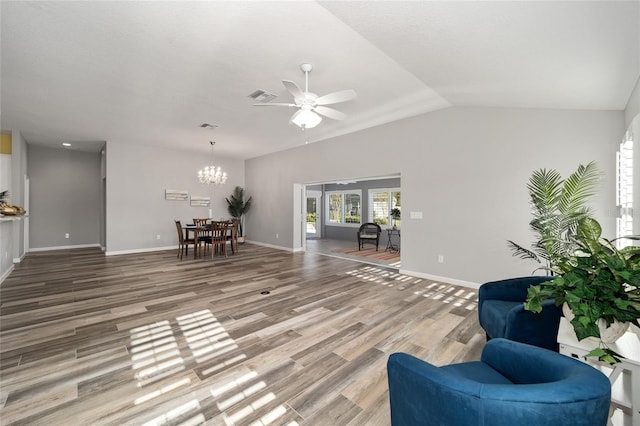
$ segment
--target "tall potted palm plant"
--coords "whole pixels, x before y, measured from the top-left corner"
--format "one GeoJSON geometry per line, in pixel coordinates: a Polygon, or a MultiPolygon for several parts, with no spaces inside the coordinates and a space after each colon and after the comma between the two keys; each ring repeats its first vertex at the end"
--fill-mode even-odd
{"type": "Polygon", "coordinates": [[[238,238],[238,242],[243,243],[245,238],[244,231],[244,216],[249,210],[251,206],[252,197],[249,197],[245,202],[244,197],[244,190],[241,186],[236,186],[232,194],[227,198],[225,198],[228,204],[228,211],[231,216],[239,220],[238,238]]]}
{"type": "Polygon", "coordinates": [[[533,172],[527,187],[529,191],[531,210],[533,217],[529,225],[536,238],[530,249],[508,240],[508,244],[514,255],[526,259],[531,259],[541,264],[540,269],[546,270],[549,274],[556,270],[562,259],[572,255],[577,248],[576,237],[579,222],[587,218],[591,218],[591,211],[586,204],[589,198],[596,193],[601,174],[595,162],[591,162],[586,165],[579,165],[578,169],[567,178],[563,179],[558,171],[554,170],[541,169],[533,172]]]}

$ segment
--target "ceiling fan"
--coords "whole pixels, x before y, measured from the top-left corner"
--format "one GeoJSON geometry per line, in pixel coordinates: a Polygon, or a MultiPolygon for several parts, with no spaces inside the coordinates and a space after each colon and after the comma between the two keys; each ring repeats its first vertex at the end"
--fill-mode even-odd
{"type": "Polygon", "coordinates": [[[303,92],[294,82],[287,80],[281,81],[285,87],[294,98],[294,103],[258,103],[253,106],[277,106],[294,107],[299,108],[290,119],[290,123],[295,124],[303,129],[312,128],[321,122],[323,116],[336,120],[341,120],[346,119],[347,115],[335,109],[324,106],[339,103],[354,99],[357,95],[355,91],[351,89],[334,92],[323,96],[319,96],[309,91],[308,80],[309,74],[313,68],[312,64],[305,63],[300,65],[301,70],[305,73],[305,89],[303,92]]]}

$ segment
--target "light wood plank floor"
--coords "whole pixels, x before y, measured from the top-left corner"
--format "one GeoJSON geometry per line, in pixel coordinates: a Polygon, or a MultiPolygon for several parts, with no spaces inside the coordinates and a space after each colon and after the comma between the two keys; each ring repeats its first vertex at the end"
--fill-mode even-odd
{"type": "Polygon", "coordinates": [[[162,424],[259,425],[389,425],[386,361],[390,352],[405,351],[440,365],[478,359],[485,340],[477,322],[477,291],[399,274],[393,270],[312,253],[289,253],[245,243],[238,254],[224,258],[194,260],[190,255],[180,262],[173,251],[105,257],[98,249],[84,249],[29,253],[0,287],[0,421],[2,425],[158,425],[162,424]]]}

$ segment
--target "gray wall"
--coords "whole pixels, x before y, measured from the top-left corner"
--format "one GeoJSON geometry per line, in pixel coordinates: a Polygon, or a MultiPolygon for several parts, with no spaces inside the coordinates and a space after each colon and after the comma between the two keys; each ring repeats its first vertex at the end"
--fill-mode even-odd
{"type": "Polygon", "coordinates": [[[526,184],[532,171],[542,167],[558,169],[565,177],[579,165],[596,159],[605,175],[599,194],[592,204],[607,236],[615,234],[615,151],[625,131],[623,111],[565,111],[551,110],[454,107],[290,150],[246,161],[246,187],[254,197],[254,207],[247,218],[252,240],[271,245],[293,248],[292,185],[296,183],[342,180],[399,174],[402,180],[402,202],[405,215],[402,222],[402,270],[408,273],[449,279],[456,282],[474,284],[490,280],[530,274],[535,265],[511,256],[506,244],[508,238],[525,245],[533,238],[528,229],[530,217],[526,184]],[[378,152],[379,156],[369,155],[366,162],[353,161],[364,153],[378,152]],[[409,219],[407,212],[422,212],[424,219],[409,219]],[[309,162],[308,158],[332,159],[328,161],[309,162]],[[437,263],[438,254],[444,256],[445,263],[437,263]]]}
{"type": "MultiPolygon", "coordinates": [[[[208,217],[209,207],[191,207],[189,201],[165,201],[165,189],[186,190],[191,195],[213,197],[212,213],[214,218],[229,217],[225,198],[231,194],[235,186],[244,186],[244,162],[215,156],[215,166],[220,165],[228,174],[227,183],[219,187],[210,187],[198,182],[197,171],[212,163],[210,147],[202,153],[168,149],[137,144],[133,141],[108,141],[106,153],[107,200],[107,219],[106,228],[107,254],[115,254],[167,248],[177,248],[178,240],[174,220],[178,219],[185,223],[191,223],[194,217],[208,217]]],[[[247,196],[252,196],[251,191],[247,191],[247,196]]]]}
{"type": "Polygon", "coordinates": [[[31,145],[29,149],[28,164],[30,183],[30,209],[29,213],[30,230],[29,237],[30,249],[94,245],[100,245],[101,190],[100,169],[100,154],[72,150],[47,148],[31,145]],[[69,233],[69,239],[65,238],[65,233],[69,233]]]}

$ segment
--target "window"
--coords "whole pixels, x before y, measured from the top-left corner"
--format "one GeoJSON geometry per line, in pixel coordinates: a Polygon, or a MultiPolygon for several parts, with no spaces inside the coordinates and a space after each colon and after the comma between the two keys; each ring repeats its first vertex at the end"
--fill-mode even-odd
{"type": "MultiPolygon", "coordinates": [[[[619,210],[619,214],[616,220],[617,230],[617,237],[627,236],[633,234],[633,142],[631,134],[628,131],[617,153],[617,166],[616,203],[619,210]]],[[[618,249],[631,244],[631,240],[625,239],[616,240],[618,249]]]]}
{"type": "MultiPolygon", "coordinates": [[[[388,226],[394,224],[391,212],[394,208],[401,209],[401,193],[399,188],[386,188],[384,189],[373,189],[369,190],[369,221],[376,223],[382,226],[388,226]]],[[[399,219],[395,221],[395,225],[399,227],[401,224],[401,220],[399,219]]]]}
{"type": "Polygon", "coordinates": [[[343,224],[361,224],[361,191],[341,191],[327,192],[327,211],[328,223],[330,225],[343,224]]]}

